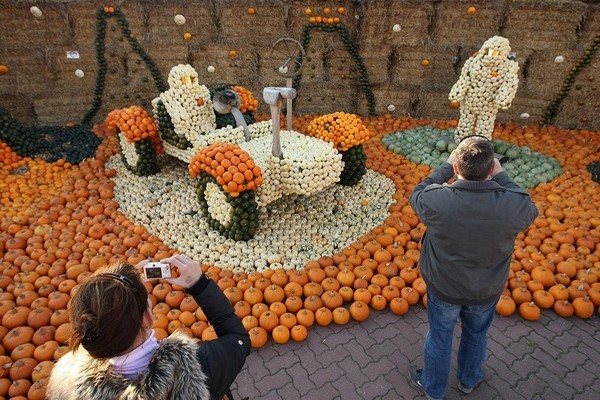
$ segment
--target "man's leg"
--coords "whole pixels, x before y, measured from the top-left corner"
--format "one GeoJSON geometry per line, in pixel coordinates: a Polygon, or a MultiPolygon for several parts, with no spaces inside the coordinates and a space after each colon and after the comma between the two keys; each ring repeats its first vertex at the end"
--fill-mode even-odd
{"type": "Polygon", "coordinates": [[[483,371],[482,366],[485,358],[487,342],[487,332],[493,320],[497,301],[485,304],[473,306],[464,306],[460,314],[462,329],[461,338],[458,352],[457,373],[461,386],[467,389],[471,389],[478,385],[483,378],[483,371]]]}
{"type": "Polygon", "coordinates": [[[443,398],[446,390],[451,362],[451,352],[454,328],[460,312],[461,306],[446,303],[437,298],[429,289],[427,294],[429,329],[425,340],[424,351],[424,356],[425,364],[421,382],[427,394],[434,398],[443,398]]]}

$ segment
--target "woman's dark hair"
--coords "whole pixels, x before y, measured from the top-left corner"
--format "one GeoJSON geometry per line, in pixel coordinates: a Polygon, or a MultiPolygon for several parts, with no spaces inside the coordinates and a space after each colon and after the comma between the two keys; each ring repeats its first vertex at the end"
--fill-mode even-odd
{"type": "Polygon", "coordinates": [[[126,263],[100,269],[81,285],[79,289],[72,299],[70,307],[70,318],[73,330],[70,343],[73,349],[77,349],[81,344],[94,358],[111,358],[122,354],[131,348],[142,327],[143,321],[143,314],[148,306],[148,294],[139,274],[132,265],[126,263]]]}
{"type": "Polygon", "coordinates": [[[474,136],[463,139],[458,146],[456,150],[456,161],[460,175],[465,179],[469,180],[478,181],[485,180],[491,172],[494,161],[494,148],[493,143],[486,139],[481,137],[474,136]]]}

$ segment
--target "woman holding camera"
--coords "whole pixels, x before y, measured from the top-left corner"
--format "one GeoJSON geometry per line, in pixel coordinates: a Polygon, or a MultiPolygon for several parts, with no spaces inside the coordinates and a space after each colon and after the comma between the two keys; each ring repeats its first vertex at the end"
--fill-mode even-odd
{"type": "Polygon", "coordinates": [[[159,342],[154,337],[152,327],[153,319],[148,294],[138,271],[144,262],[135,267],[129,264],[120,264],[98,271],[83,284],[71,300],[70,315],[73,332],[71,339],[72,350],[57,362],[52,372],[46,396],[50,400],[156,399],[209,399],[220,400],[227,394],[231,400],[230,386],[241,369],[250,350],[249,337],[226,297],[212,280],[203,275],[199,264],[182,254],[162,260],[179,270],[179,277],[164,280],[185,288],[186,293],[192,295],[215,329],[219,339],[207,342],[199,342],[177,331],[159,342]]]}

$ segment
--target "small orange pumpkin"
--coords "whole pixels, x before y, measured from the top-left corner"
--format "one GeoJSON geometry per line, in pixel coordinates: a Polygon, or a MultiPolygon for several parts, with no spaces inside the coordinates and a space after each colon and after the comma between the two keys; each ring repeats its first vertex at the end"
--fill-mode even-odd
{"type": "Polygon", "coordinates": [[[524,302],[519,305],[519,313],[523,318],[527,320],[532,321],[538,320],[541,316],[541,312],[539,307],[532,301],[530,302],[524,302]]]}

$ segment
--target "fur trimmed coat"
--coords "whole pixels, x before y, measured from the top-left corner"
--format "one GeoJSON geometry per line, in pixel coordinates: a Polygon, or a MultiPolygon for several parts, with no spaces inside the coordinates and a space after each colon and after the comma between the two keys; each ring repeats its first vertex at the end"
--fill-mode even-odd
{"type": "Polygon", "coordinates": [[[245,362],[250,350],[250,342],[249,337],[239,318],[235,314],[232,306],[213,280],[203,275],[194,286],[185,291],[192,295],[214,328],[218,338],[207,342],[200,342],[177,332],[160,341],[145,371],[134,380],[127,379],[112,368],[110,360],[93,358],[82,346],[64,355],[55,365],[51,374],[46,395],[47,400],[221,400],[229,389],[245,362]]]}
{"type": "Polygon", "coordinates": [[[110,399],[135,400],[148,399],[159,400],[210,399],[210,393],[207,383],[207,377],[202,368],[197,357],[198,343],[183,334],[176,333],[159,342],[159,346],[153,355],[147,371],[132,381],[113,371],[109,360],[94,359],[82,348],[64,355],[55,365],[52,374],[58,378],[50,381],[47,391],[47,399],[74,400],[105,400],[110,399]]]}

